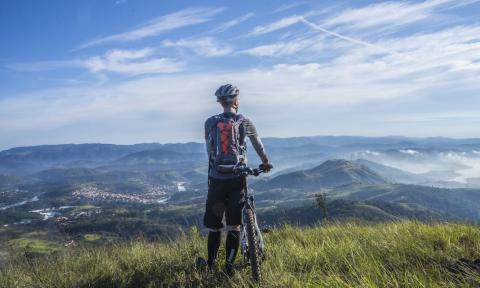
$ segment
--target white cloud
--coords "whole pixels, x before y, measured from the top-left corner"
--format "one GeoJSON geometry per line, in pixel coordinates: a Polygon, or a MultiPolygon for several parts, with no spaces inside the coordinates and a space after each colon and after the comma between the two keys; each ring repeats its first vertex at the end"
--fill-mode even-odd
{"type": "Polygon", "coordinates": [[[480,0],[465,0],[461,1],[457,1],[450,6],[445,9],[454,9],[465,6],[474,4],[480,2],[480,0]]]}
{"type": "Polygon", "coordinates": [[[303,59],[303,58],[311,60],[315,59],[329,53],[333,59],[338,52],[344,52],[348,49],[352,50],[352,43],[354,47],[358,45],[367,47],[372,51],[368,53],[397,53],[378,45],[350,37],[331,31],[325,29],[311,22],[300,16],[300,22],[311,28],[312,30],[321,32],[321,34],[316,35],[293,37],[287,40],[284,40],[268,44],[264,44],[243,50],[239,52],[255,56],[266,56],[275,57],[296,56],[296,58],[303,59]],[[332,40],[332,37],[342,40],[342,42],[332,40]],[[330,39],[326,37],[330,35],[330,39]]]}
{"type": "Polygon", "coordinates": [[[480,114],[473,112],[463,111],[465,112],[440,112],[434,113],[428,112],[420,113],[405,113],[400,116],[394,116],[386,117],[383,121],[390,122],[409,123],[413,123],[432,122],[430,123],[441,122],[446,120],[467,121],[471,121],[480,120],[480,114]]]}
{"type": "Polygon", "coordinates": [[[285,28],[298,23],[302,21],[303,17],[301,16],[294,15],[289,17],[283,18],[275,22],[271,23],[267,25],[263,25],[255,27],[250,33],[250,35],[255,36],[257,36],[268,33],[285,28]]]}
{"type": "MultiPolygon", "coordinates": [[[[412,121],[421,129],[435,123],[472,123],[464,126],[435,125],[438,129],[429,128],[431,133],[447,135],[472,135],[479,120],[476,108],[468,106],[469,112],[458,113],[437,111],[433,114],[423,113],[412,119],[414,111],[406,110],[398,112],[397,121],[390,115],[375,115],[376,119],[382,117],[383,124],[379,126],[371,122],[366,125],[360,120],[370,116],[362,112],[362,106],[371,103],[409,103],[425,96],[434,96],[440,93],[448,93],[461,97],[463,89],[479,90],[480,84],[478,80],[479,67],[462,68],[467,63],[480,62],[480,26],[460,26],[436,32],[386,40],[378,44],[396,50],[398,54],[375,54],[370,47],[359,45],[346,46],[340,50],[338,46],[326,45],[325,49],[338,50],[335,57],[322,62],[311,61],[306,64],[278,64],[271,68],[245,70],[234,72],[207,72],[200,74],[181,74],[156,76],[115,85],[85,87],[80,89],[68,88],[51,91],[38,92],[0,101],[0,134],[7,135],[29,131],[41,131],[50,127],[63,127],[72,123],[81,123],[100,117],[102,121],[116,123],[119,117],[141,117],[150,111],[171,117],[162,121],[173,125],[179,111],[183,111],[195,118],[202,118],[216,107],[211,95],[217,86],[225,82],[233,82],[240,86],[245,108],[261,116],[271,135],[307,135],[327,133],[337,134],[341,131],[364,134],[371,127],[381,133],[401,134],[403,130],[413,134],[412,121]],[[316,126],[319,117],[333,125],[316,126]],[[189,105],[185,106],[185,96],[199,95],[189,99],[189,105]],[[422,116],[434,119],[428,123],[422,122],[422,116]],[[346,117],[341,122],[335,121],[335,117],[346,117]],[[357,113],[342,110],[349,108],[357,113]],[[356,117],[355,123],[347,121],[356,117]],[[300,130],[297,123],[304,123],[300,130]],[[407,124],[399,127],[399,122],[407,124]],[[276,108],[271,110],[273,102],[276,108]],[[388,129],[396,126],[397,130],[388,129]]],[[[112,50],[102,56],[90,58],[84,65],[93,72],[109,72],[137,74],[178,70],[177,62],[171,69],[161,61],[155,62],[153,47],[137,50],[112,50]]],[[[177,135],[165,126],[166,135],[177,135]]],[[[194,140],[184,135],[184,140],[194,140]]],[[[263,54],[271,54],[267,48],[263,54]]]]}
{"type": "Polygon", "coordinates": [[[353,43],[362,45],[377,49],[378,50],[389,53],[395,53],[395,52],[371,43],[357,39],[337,33],[323,28],[307,20],[303,17],[301,19],[302,23],[304,23],[313,29],[330,35],[339,38],[353,43]]]}
{"type": "Polygon", "coordinates": [[[185,67],[185,63],[176,59],[170,58],[159,58],[154,56],[155,49],[147,47],[142,49],[134,50],[126,50],[116,49],[108,50],[103,56],[94,56],[83,59],[68,60],[62,61],[50,61],[27,63],[19,63],[7,66],[9,68],[21,71],[41,71],[68,68],[77,68],[86,69],[93,73],[97,73],[110,72],[128,75],[153,74],[156,73],[170,73],[182,71],[185,67]]]}
{"type": "Polygon", "coordinates": [[[399,152],[405,154],[414,156],[412,155],[415,155],[419,154],[421,153],[417,151],[412,149],[400,149],[399,152]]]}
{"type": "Polygon", "coordinates": [[[429,89],[454,86],[466,88],[478,87],[474,83],[480,69],[480,26],[459,26],[430,33],[391,38],[371,43],[360,43],[344,37],[326,37],[330,34],[308,38],[295,38],[288,42],[284,41],[253,47],[242,52],[258,56],[287,57],[299,57],[304,61],[317,62],[320,57],[319,63],[332,70],[325,76],[334,75],[339,79],[343,79],[350,84],[361,82],[393,82],[400,87],[408,82],[414,86],[429,89]],[[329,54],[328,58],[322,57],[329,54]],[[388,47],[387,51],[382,47],[388,47]]]}
{"type": "Polygon", "coordinates": [[[219,28],[214,29],[212,32],[216,33],[223,32],[246,21],[251,18],[255,16],[255,13],[249,12],[251,13],[247,13],[241,16],[226,22],[218,27],[219,28]]]}
{"type": "Polygon", "coordinates": [[[140,59],[144,58],[153,54],[154,50],[151,48],[146,48],[139,50],[118,50],[118,49],[107,51],[104,56],[97,56],[91,57],[86,60],[84,64],[87,68],[93,72],[98,72],[104,70],[112,70],[111,68],[119,64],[123,63],[127,63],[128,61],[140,59]]]}
{"type": "MultiPolygon", "coordinates": [[[[94,141],[120,143],[146,141],[201,141],[201,127],[203,119],[219,110],[212,94],[220,84],[231,82],[238,85],[241,91],[241,111],[254,117],[263,136],[293,136],[323,134],[361,134],[365,135],[402,134],[389,123],[378,125],[379,119],[388,115],[371,115],[361,107],[373,107],[377,104],[411,101],[425,94],[434,95],[439,91],[451,90],[454,94],[460,94],[462,87],[452,83],[438,87],[435,78],[428,82],[415,82],[403,77],[403,71],[396,75],[395,81],[384,81],[385,74],[393,73],[397,68],[365,62],[363,57],[354,57],[349,60],[337,59],[331,63],[285,64],[263,69],[251,69],[234,72],[208,72],[197,74],[160,75],[116,84],[95,85],[76,88],[70,87],[44,91],[36,91],[26,95],[0,100],[0,132],[3,145],[9,141],[25,144],[94,141]],[[89,127],[88,131],[78,132],[79,127],[89,127]],[[77,133],[69,134],[74,129],[77,133]]],[[[111,59],[142,59],[150,50],[132,53],[114,52],[108,54],[111,59]]],[[[405,131],[427,135],[422,126],[408,124],[405,131]]],[[[458,132],[456,126],[444,125],[442,129],[443,136],[458,132]]],[[[470,124],[463,133],[474,133],[476,125],[467,119],[470,124]]],[[[470,84],[480,88],[478,81],[471,79],[470,84]]]]}
{"type": "MultiPolygon", "coordinates": [[[[269,33],[289,27],[304,21],[306,17],[315,17],[320,15],[329,14],[333,13],[334,9],[334,6],[330,6],[330,7],[322,9],[314,10],[309,11],[300,15],[293,15],[286,17],[280,19],[271,23],[256,26],[247,36],[258,36],[269,33]]],[[[285,10],[289,9],[304,3],[298,1],[298,5],[293,5],[289,7],[291,5],[281,6],[288,8],[285,10]]],[[[271,12],[275,14],[275,11],[271,12]]]]}
{"type": "MultiPolygon", "coordinates": [[[[107,82],[95,85],[32,92],[28,95],[16,95],[0,101],[0,134],[4,143],[28,137],[57,142],[84,142],[88,140],[107,142],[172,141],[201,140],[201,121],[218,108],[212,94],[219,84],[230,82],[241,86],[241,111],[259,118],[258,129],[272,136],[293,136],[323,134],[399,135],[432,136],[439,135],[460,137],[477,135],[480,119],[473,92],[480,90],[480,26],[476,23],[453,27],[439,26],[435,29],[419,29],[388,37],[368,37],[385,28],[421,21],[424,14],[432,15],[455,8],[452,1],[426,1],[422,2],[388,2],[363,7],[363,18],[354,13],[354,9],[344,11],[327,19],[328,25],[319,21],[305,20],[304,16],[292,16],[254,29],[251,35],[261,35],[299,24],[295,29],[285,29],[288,37],[267,42],[262,37],[247,39],[256,46],[246,49],[238,43],[244,50],[237,52],[216,38],[193,36],[176,40],[164,40],[163,45],[205,57],[245,54],[256,56],[277,57],[266,61],[244,62],[249,68],[226,70],[239,60],[234,57],[225,58],[215,70],[216,61],[208,62],[209,71],[200,60],[190,65],[200,65],[191,70],[186,69],[187,53],[178,53],[186,58],[181,60],[159,56],[159,51],[169,50],[164,47],[129,50],[113,49],[104,54],[70,61],[51,61],[15,64],[10,68],[33,71],[74,67],[87,70],[94,75],[116,73],[124,75],[157,74],[129,79],[122,83],[107,82]],[[445,102],[442,107],[437,100],[440,95],[453,95],[462,101],[451,100],[451,107],[445,102]],[[90,127],[92,122],[96,124],[81,135],[68,134],[72,127],[90,127]],[[412,13],[412,19],[397,19],[395,15],[381,15],[395,13],[395,7],[406,18],[405,10],[412,13]],[[187,71],[204,71],[197,75],[187,71]],[[184,71],[173,76],[168,73],[184,71]]],[[[104,42],[132,39],[115,35],[104,42]]]]}
{"type": "Polygon", "coordinates": [[[97,56],[88,58],[82,65],[93,73],[104,72],[113,72],[122,74],[133,75],[160,73],[172,73],[181,71],[184,67],[184,63],[174,59],[168,58],[146,58],[153,54],[154,50],[150,48],[146,48],[139,50],[110,50],[103,56],[97,56]]]}
{"type": "Polygon", "coordinates": [[[464,1],[452,0],[427,0],[420,2],[412,2],[396,1],[382,2],[368,5],[363,7],[351,9],[347,9],[321,22],[321,26],[330,28],[334,27],[343,31],[359,33],[361,31],[373,36],[378,36],[380,32],[385,32],[387,31],[394,32],[400,29],[404,26],[418,22],[428,20],[430,24],[445,20],[448,16],[442,12],[445,10],[472,4],[478,1],[465,0],[464,1]]]}
{"type": "Polygon", "coordinates": [[[362,152],[360,152],[358,153],[362,156],[366,155],[377,156],[384,155],[381,153],[376,151],[366,150],[362,152]]]}
{"type": "Polygon", "coordinates": [[[462,183],[468,183],[468,179],[478,178],[480,174],[480,161],[475,157],[469,157],[464,153],[460,152],[460,153],[454,151],[446,152],[438,154],[441,162],[446,166],[462,167],[456,171],[458,176],[452,180],[462,183]]]}
{"type": "Polygon", "coordinates": [[[415,22],[424,19],[430,15],[433,9],[440,4],[439,1],[427,1],[416,4],[405,2],[382,2],[355,9],[348,9],[333,17],[324,21],[324,25],[328,27],[342,25],[350,25],[357,29],[362,29],[377,26],[391,24],[400,25],[415,22]]]}
{"type": "Polygon", "coordinates": [[[186,9],[173,13],[165,15],[150,21],[138,28],[122,33],[106,36],[101,36],[83,43],[79,47],[80,49],[105,44],[119,42],[130,42],[140,40],[148,37],[152,37],[171,30],[202,23],[210,21],[214,15],[219,13],[224,10],[220,8],[193,8],[191,9],[186,9]]]}
{"type": "MultiPolygon", "coordinates": [[[[358,39],[341,34],[324,28],[308,20],[303,16],[291,16],[265,26],[258,26],[249,34],[256,36],[272,32],[301,22],[312,29],[349,42],[370,47],[383,52],[390,53],[395,53],[395,52],[380,46],[358,39]]],[[[257,55],[262,55],[276,56],[286,54],[281,51],[286,50],[297,53],[298,49],[289,49],[293,46],[298,47],[306,47],[305,42],[302,38],[299,43],[297,38],[288,43],[278,43],[263,45],[250,49],[246,50],[248,54],[257,55]],[[276,53],[278,50],[280,54],[276,53]]]]}
{"type": "Polygon", "coordinates": [[[303,15],[294,15],[280,19],[271,23],[257,26],[248,34],[252,36],[257,36],[273,32],[303,22],[313,28],[318,30],[322,29],[326,33],[338,34],[341,37],[349,38],[358,41],[367,43],[367,41],[361,41],[334,31],[328,28],[340,29],[341,32],[354,33],[362,32],[372,36],[378,36],[380,32],[384,32],[388,30],[393,32],[406,25],[425,20],[432,22],[443,21],[447,16],[442,11],[476,3],[480,0],[427,0],[419,3],[415,2],[396,1],[382,2],[368,5],[363,7],[346,9],[337,14],[331,9],[327,9],[329,14],[335,15],[317,23],[310,21],[306,21],[305,17],[324,14],[325,10],[311,11],[303,15]]]}
{"type": "Polygon", "coordinates": [[[215,41],[215,39],[211,37],[202,37],[200,38],[181,39],[177,41],[165,40],[162,43],[164,46],[169,47],[186,48],[191,50],[198,55],[207,57],[224,56],[233,52],[232,48],[227,45],[221,45],[215,41]]]}
{"type": "Polygon", "coordinates": [[[305,4],[305,2],[301,1],[297,1],[289,4],[284,4],[280,6],[274,10],[273,9],[272,13],[276,13],[283,12],[305,4]]]}
{"type": "Polygon", "coordinates": [[[309,47],[315,43],[310,39],[297,39],[294,41],[286,41],[278,42],[271,44],[262,45],[244,50],[238,53],[243,53],[248,54],[254,56],[263,56],[278,57],[282,57],[294,54],[309,47]]]}

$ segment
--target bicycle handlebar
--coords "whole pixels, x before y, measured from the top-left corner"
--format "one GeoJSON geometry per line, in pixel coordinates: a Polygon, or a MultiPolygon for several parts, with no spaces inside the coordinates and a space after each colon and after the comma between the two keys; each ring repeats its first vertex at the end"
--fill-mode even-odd
{"type": "Polygon", "coordinates": [[[257,168],[252,169],[244,164],[239,164],[234,167],[234,174],[242,176],[247,176],[249,175],[258,176],[262,173],[265,173],[266,171],[261,165],[257,168]]]}

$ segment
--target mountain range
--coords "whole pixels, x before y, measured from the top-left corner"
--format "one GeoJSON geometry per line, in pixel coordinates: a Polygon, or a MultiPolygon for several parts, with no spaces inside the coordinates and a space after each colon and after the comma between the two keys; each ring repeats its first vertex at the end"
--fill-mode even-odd
{"type": "MultiPolygon", "coordinates": [[[[419,216],[423,217],[480,220],[479,182],[475,177],[480,161],[480,139],[418,138],[394,137],[346,137],[320,136],[314,137],[280,138],[265,138],[264,143],[275,168],[271,173],[258,179],[251,178],[251,188],[255,193],[258,207],[274,214],[286,209],[301,210],[312,205],[315,193],[326,193],[333,215],[361,215],[366,218],[379,212],[374,218],[392,219],[396,217],[419,216]]],[[[200,210],[205,200],[207,185],[206,153],[204,143],[163,143],[152,143],[129,145],[97,144],[74,144],[21,147],[0,151],[0,208],[27,201],[24,207],[33,210],[43,209],[51,203],[61,203],[65,205],[110,205],[117,200],[132,204],[160,202],[172,205],[193,205],[200,210]],[[38,201],[28,202],[36,196],[38,201]]],[[[250,153],[249,157],[251,166],[258,164],[258,159],[250,153]]]]}

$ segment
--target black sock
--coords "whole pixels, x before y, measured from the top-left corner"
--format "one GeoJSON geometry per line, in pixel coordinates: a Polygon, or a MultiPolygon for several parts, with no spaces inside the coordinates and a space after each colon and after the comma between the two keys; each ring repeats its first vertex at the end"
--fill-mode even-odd
{"type": "Polygon", "coordinates": [[[211,268],[217,257],[217,256],[221,241],[221,232],[219,231],[216,232],[210,231],[208,237],[208,261],[207,261],[209,268],[211,268]]]}
{"type": "Polygon", "coordinates": [[[227,235],[226,242],[226,260],[227,264],[233,264],[238,250],[240,241],[239,236],[240,238],[240,232],[238,231],[229,231],[227,235]]]}

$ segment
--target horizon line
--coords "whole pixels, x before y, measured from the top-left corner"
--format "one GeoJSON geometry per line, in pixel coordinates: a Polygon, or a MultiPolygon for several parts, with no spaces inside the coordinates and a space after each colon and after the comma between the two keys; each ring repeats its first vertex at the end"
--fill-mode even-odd
{"type": "MultiPolygon", "coordinates": [[[[377,136],[347,135],[311,135],[309,136],[299,136],[283,137],[275,136],[265,137],[261,137],[262,140],[275,139],[281,139],[283,140],[288,139],[311,138],[329,137],[336,138],[368,138],[377,139],[381,138],[400,139],[436,139],[459,140],[480,140],[480,136],[476,137],[461,137],[439,136],[429,136],[425,137],[413,136],[393,135],[377,136]]],[[[184,142],[140,142],[127,144],[113,143],[91,142],[73,143],[43,144],[29,145],[15,146],[3,149],[0,148],[0,152],[8,151],[8,150],[20,148],[29,148],[33,147],[50,146],[73,145],[103,145],[126,146],[140,145],[157,144],[163,145],[182,144],[203,144],[203,141],[186,141],[184,142]]]]}

